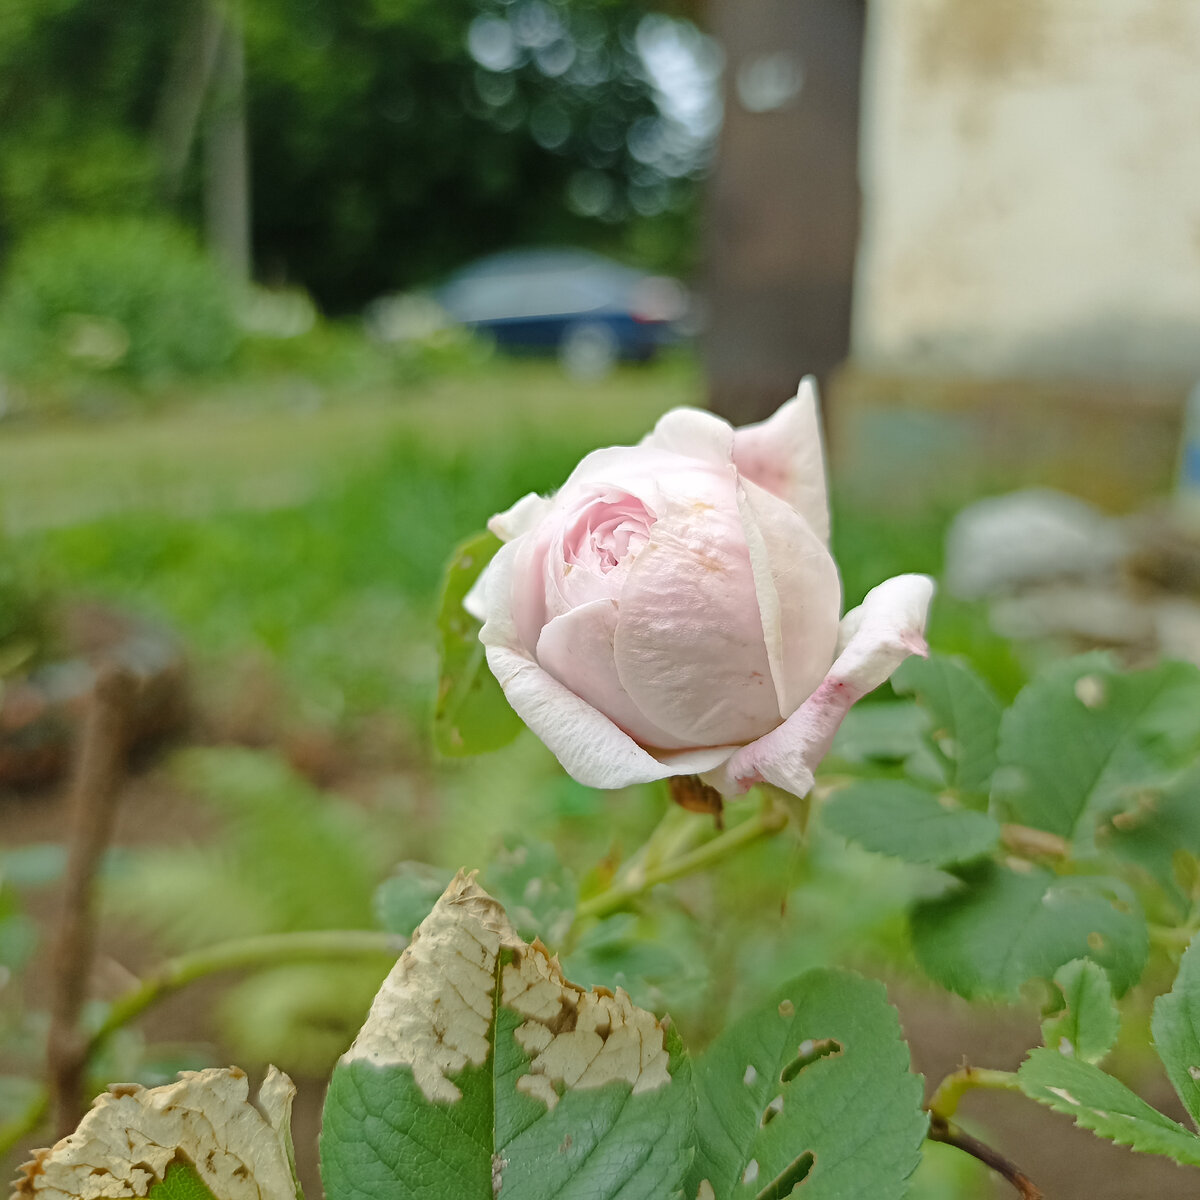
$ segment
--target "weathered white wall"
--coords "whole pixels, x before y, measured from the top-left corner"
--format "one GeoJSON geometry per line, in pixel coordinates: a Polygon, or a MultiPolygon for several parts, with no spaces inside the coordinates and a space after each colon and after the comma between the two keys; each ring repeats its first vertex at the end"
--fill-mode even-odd
{"type": "Polygon", "coordinates": [[[864,208],[854,314],[854,358],[867,367],[991,376],[1068,375],[1178,379],[1200,376],[1200,0],[871,0],[868,30],[861,167],[864,208]]]}

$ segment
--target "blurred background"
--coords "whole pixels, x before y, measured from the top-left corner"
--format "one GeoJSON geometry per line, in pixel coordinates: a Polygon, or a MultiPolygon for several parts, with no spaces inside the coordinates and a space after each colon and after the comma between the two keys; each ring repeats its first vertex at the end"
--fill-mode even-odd
{"type": "MultiPolygon", "coordinates": [[[[422,907],[457,865],[493,863],[483,881],[500,892],[540,871],[569,889],[599,887],[656,822],[667,801],[653,788],[604,795],[573,785],[531,736],[484,760],[439,759],[428,736],[437,683],[436,596],[450,549],[526,490],[553,490],[587,449],[639,438],[672,405],[707,404],[738,423],[765,417],[809,371],[822,379],[846,606],[888,574],[919,569],[940,576],[931,643],[968,657],[1006,701],[1045,657],[1100,646],[1136,666],[1165,654],[1200,659],[1200,393],[1187,401],[1200,370],[1200,3],[1191,0],[493,0],[5,0],[0,23],[0,1128],[25,1110],[46,1037],[47,933],[63,871],[64,798],[81,716],[100,663],[131,662],[152,682],[102,879],[104,919],[92,993],[102,1003],[162,956],[229,937],[291,929],[373,927],[385,902],[422,907]]],[[[922,1069],[935,1081],[962,1059],[1011,1068],[1037,1036],[1034,1010],[971,1011],[920,982],[900,914],[926,877],[855,853],[819,828],[806,855],[778,844],[589,932],[566,958],[572,978],[624,982],[640,1002],[670,1009],[696,1045],[776,980],[818,963],[847,962],[889,979],[922,1069]]],[[[274,1061],[303,1080],[297,1143],[311,1145],[323,1077],[360,1022],[377,970],[283,967],[186,993],[113,1044],[102,1076],[156,1082],[183,1066],[274,1061]]],[[[1184,1196],[1181,1172],[1095,1141],[1024,1102],[1001,1097],[968,1112],[1054,1196],[1184,1196]]],[[[912,1193],[925,1200],[993,1195],[976,1164],[933,1146],[912,1193]]],[[[1152,1063],[1129,1055],[1124,1076],[1173,1113],[1171,1091],[1152,1063]]]]}

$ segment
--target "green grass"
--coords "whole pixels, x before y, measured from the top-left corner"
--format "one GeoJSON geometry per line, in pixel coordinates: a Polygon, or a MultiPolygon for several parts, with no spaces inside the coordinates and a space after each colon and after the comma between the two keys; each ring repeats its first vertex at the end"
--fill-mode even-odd
{"type": "MultiPolygon", "coordinates": [[[[64,421],[6,428],[0,436],[0,516],[9,533],[82,523],[111,513],[150,510],[185,518],[227,510],[275,508],[316,496],[329,484],[377,467],[396,444],[485,459],[495,447],[503,454],[524,441],[533,452],[547,439],[581,453],[600,443],[639,438],[659,414],[674,405],[698,402],[703,392],[695,371],[686,362],[619,372],[601,384],[572,384],[552,364],[497,362],[486,371],[451,376],[400,392],[332,401],[299,380],[277,380],[260,388],[221,386],[185,404],[162,405],[148,414],[92,423],[64,421]]],[[[547,474],[543,487],[558,482],[547,474]]]]}
{"type": "MultiPolygon", "coordinates": [[[[207,678],[219,686],[236,660],[265,659],[282,682],[286,716],[339,728],[379,713],[391,718],[422,752],[435,675],[432,614],[443,563],[454,545],[525,492],[556,488],[582,454],[599,445],[637,441],[667,407],[701,400],[699,376],[685,361],[620,372],[599,385],[570,384],[552,364],[497,362],[484,373],[448,377],[387,398],[361,398],[311,407],[283,402],[282,393],[225,392],[143,417],[91,424],[57,423],[13,429],[0,438],[0,510],[19,549],[61,592],[99,595],[167,621],[185,636],[207,678]]],[[[939,571],[944,512],[894,516],[841,508],[835,522],[835,544],[850,605],[886,576],[906,570],[939,571]]],[[[971,652],[1006,695],[1021,681],[1007,648],[988,635],[977,610],[942,600],[933,630],[942,649],[971,652]]]]}
{"type": "Polygon", "coordinates": [[[183,633],[202,665],[215,677],[235,656],[265,655],[283,677],[288,709],[306,721],[334,725],[382,711],[404,721],[419,741],[434,683],[432,612],[443,563],[454,544],[529,489],[546,491],[559,484],[580,456],[600,444],[638,439],[665,408],[697,399],[696,376],[679,366],[620,373],[599,386],[572,385],[548,364],[499,364],[486,377],[447,379],[415,394],[301,410],[269,404],[197,404],[144,418],[87,426],[64,424],[21,429],[0,441],[0,506],[21,551],[38,561],[58,591],[99,595],[167,621],[183,633]]]}

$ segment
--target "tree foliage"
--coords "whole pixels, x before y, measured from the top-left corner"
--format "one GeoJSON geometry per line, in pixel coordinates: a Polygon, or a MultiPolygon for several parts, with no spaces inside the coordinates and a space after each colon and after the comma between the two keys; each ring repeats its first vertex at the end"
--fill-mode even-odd
{"type": "MultiPolygon", "coordinates": [[[[655,45],[704,58],[706,44],[692,26],[653,14],[631,0],[311,0],[246,0],[239,10],[245,40],[255,252],[261,276],[303,282],[332,308],[351,306],[383,291],[428,281],[480,253],[519,242],[587,242],[680,267],[705,140],[698,125],[681,122],[657,90],[649,65],[655,45]]],[[[163,130],[185,73],[170,65],[203,53],[193,5],[148,1],[16,0],[0,18],[0,246],[51,214],[144,211],[163,202],[163,130]]],[[[202,112],[178,199],[184,215],[196,218],[200,204],[202,112]]]]}

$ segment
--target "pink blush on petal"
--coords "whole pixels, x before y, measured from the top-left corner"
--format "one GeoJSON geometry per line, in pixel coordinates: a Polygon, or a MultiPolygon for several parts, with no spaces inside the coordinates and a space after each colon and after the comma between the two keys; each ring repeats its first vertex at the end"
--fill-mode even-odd
{"type": "Polygon", "coordinates": [[[564,564],[583,567],[606,574],[627,559],[636,555],[649,539],[649,531],[657,519],[656,514],[638,499],[630,495],[617,493],[598,497],[581,507],[564,529],[562,545],[564,564]]]}

